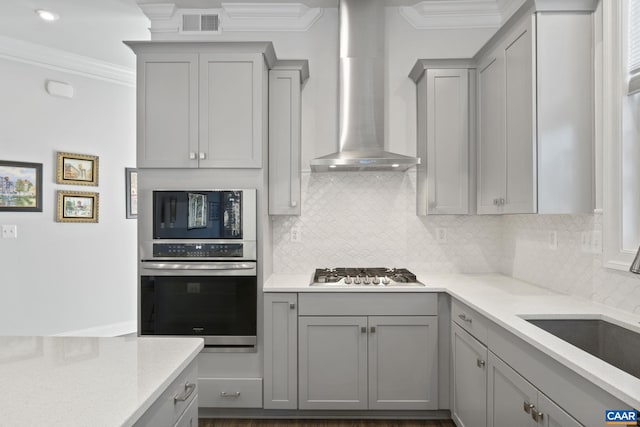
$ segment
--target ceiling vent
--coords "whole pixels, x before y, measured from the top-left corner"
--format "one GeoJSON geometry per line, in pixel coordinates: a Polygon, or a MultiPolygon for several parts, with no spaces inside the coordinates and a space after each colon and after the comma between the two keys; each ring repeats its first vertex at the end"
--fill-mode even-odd
{"type": "Polygon", "coordinates": [[[181,32],[186,33],[220,33],[220,18],[218,13],[184,13],[182,16],[182,21],[181,32]]]}

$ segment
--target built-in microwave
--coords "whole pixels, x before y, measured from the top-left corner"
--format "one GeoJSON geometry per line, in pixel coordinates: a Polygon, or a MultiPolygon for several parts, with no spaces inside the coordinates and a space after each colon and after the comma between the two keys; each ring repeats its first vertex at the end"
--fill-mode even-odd
{"type": "Polygon", "coordinates": [[[151,201],[152,221],[148,224],[140,224],[140,261],[177,260],[256,260],[256,189],[168,190],[151,190],[151,201]]]}

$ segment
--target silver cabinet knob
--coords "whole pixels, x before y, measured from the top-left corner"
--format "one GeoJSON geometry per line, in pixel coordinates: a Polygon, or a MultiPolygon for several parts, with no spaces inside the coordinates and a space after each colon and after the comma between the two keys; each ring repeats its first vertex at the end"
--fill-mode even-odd
{"type": "Polygon", "coordinates": [[[483,360],[479,359],[477,359],[477,367],[482,368],[484,368],[486,364],[487,363],[483,360]]]}
{"type": "Polygon", "coordinates": [[[367,331],[367,330],[366,326],[362,326],[361,329],[361,333],[366,333],[367,331]]]}
{"type": "Polygon", "coordinates": [[[525,401],[523,404],[523,410],[528,414],[532,413],[531,412],[535,407],[535,405],[525,401]]]}
{"type": "Polygon", "coordinates": [[[196,153],[194,152],[190,152],[189,155],[189,159],[191,160],[195,160],[196,158],[196,153]]]}
{"type": "Polygon", "coordinates": [[[290,207],[295,207],[297,206],[297,202],[295,201],[291,201],[290,205],[292,206],[290,207]]]}
{"type": "Polygon", "coordinates": [[[536,410],[532,410],[531,415],[534,420],[539,423],[540,422],[542,422],[544,418],[544,414],[543,413],[536,410]]]}
{"type": "Polygon", "coordinates": [[[377,332],[376,331],[376,327],[375,326],[371,326],[370,328],[370,332],[373,333],[377,332]]]}
{"type": "Polygon", "coordinates": [[[203,160],[206,159],[206,153],[202,152],[200,152],[199,155],[199,159],[203,160]]]}
{"type": "Polygon", "coordinates": [[[290,309],[293,310],[296,308],[296,304],[294,303],[290,303],[290,309]]]}

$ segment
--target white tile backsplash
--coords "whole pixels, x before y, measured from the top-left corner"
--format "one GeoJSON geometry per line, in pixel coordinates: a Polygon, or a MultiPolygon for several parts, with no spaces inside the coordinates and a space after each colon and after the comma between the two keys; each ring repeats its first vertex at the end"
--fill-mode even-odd
{"type": "Polygon", "coordinates": [[[601,215],[532,215],[478,216],[444,215],[416,217],[415,171],[403,172],[372,172],[302,173],[302,215],[298,217],[273,217],[274,273],[310,273],[317,267],[362,266],[395,266],[421,272],[499,272],[563,293],[580,296],[628,311],[640,314],[640,276],[602,268],[602,254],[582,251],[582,232],[602,231],[601,215]],[[556,231],[557,249],[549,249],[549,231],[556,231]],[[292,226],[300,230],[300,242],[291,242],[290,237],[292,226]],[[446,229],[446,242],[437,241],[437,229],[446,229]]]}
{"type": "Polygon", "coordinates": [[[592,253],[583,249],[582,240],[582,232],[602,232],[602,216],[597,215],[507,215],[503,217],[503,252],[502,273],[563,293],[580,296],[628,311],[640,314],[640,276],[629,273],[607,269],[602,267],[602,253],[592,253]],[[557,231],[558,243],[556,250],[549,249],[547,242],[548,231],[557,231]]]}
{"type": "Polygon", "coordinates": [[[416,217],[415,171],[405,172],[362,172],[306,173],[302,174],[302,215],[298,217],[278,217],[273,219],[274,241],[274,271],[278,273],[303,273],[319,267],[360,266],[366,267],[379,266],[405,267],[415,271],[444,272],[491,272],[499,270],[502,250],[501,219],[497,217],[463,216],[440,216],[416,217]],[[301,241],[297,243],[290,240],[290,233],[293,226],[300,228],[301,241]],[[437,228],[446,228],[446,243],[436,241],[437,228]]]}

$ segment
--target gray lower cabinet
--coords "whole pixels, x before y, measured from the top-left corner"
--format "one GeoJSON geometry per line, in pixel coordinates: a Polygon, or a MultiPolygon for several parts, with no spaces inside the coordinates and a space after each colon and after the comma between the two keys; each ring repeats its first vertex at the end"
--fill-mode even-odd
{"type": "Polygon", "coordinates": [[[368,340],[369,394],[369,409],[407,410],[412,409],[437,409],[438,357],[437,332],[438,328],[436,316],[370,316],[368,320],[369,330],[368,340]]]}
{"type": "Polygon", "coordinates": [[[488,353],[487,347],[452,321],[452,363],[453,367],[452,404],[452,418],[459,427],[486,427],[487,423],[487,369],[486,365],[488,353]]]}
{"type": "Polygon", "coordinates": [[[437,316],[300,316],[299,321],[299,409],[384,409],[388,410],[437,409],[437,316]]]}
{"type": "Polygon", "coordinates": [[[488,426],[493,427],[513,426],[526,427],[534,427],[540,424],[550,427],[578,427],[582,425],[549,399],[535,387],[493,353],[489,351],[488,376],[488,426]]]}
{"type": "Polygon", "coordinates": [[[367,338],[368,332],[367,317],[362,316],[324,317],[299,317],[299,409],[367,409],[367,338]]]}
{"type": "Polygon", "coordinates": [[[298,382],[297,377],[297,342],[298,334],[297,293],[264,293],[264,358],[263,405],[264,409],[297,409],[298,382]]]}

